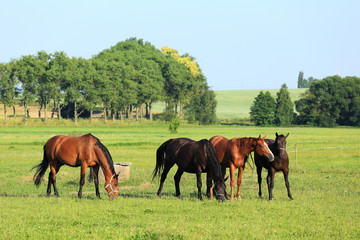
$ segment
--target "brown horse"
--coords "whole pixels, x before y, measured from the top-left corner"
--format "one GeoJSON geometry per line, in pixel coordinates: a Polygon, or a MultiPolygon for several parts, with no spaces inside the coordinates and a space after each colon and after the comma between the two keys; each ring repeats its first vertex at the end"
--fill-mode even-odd
{"type": "Polygon", "coordinates": [[[288,178],[289,167],[289,162],[288,155],[286,151],[286,139],[289,135],[289,132],[286,136],[282,135],[278,135],[276,132],[276,137],[275,141],[268,139],[265,140],[269,146],[275,157],[273,161],[269,161],[263,157],[255,153],[255,162],[257,169],[258,180],[259,188],[259,196],[262,197],[261,185],[262,177],[261,179],[262,166],[268,170],[267,181],[269,196],[269,200],[273,200],[273,195],[272,193],[274,185],[274,176],[277,171],[282,171],[284,176],[285,184],[290,200],[293,200],[290,190],[288,178]]]}
{"type": "MultiPolygon", "coordinates": [[[[240,191],[241,180],[246,161],[247,161],[247,155],[254,151],[272,161],[274,157],[264,140],[266,138],[261,138],[261,135],[257,138],[234,138],[230,140],[224,137],[220,136],[215,136],[210,139],[210,141],[214,146],[217,157],[220,162],[223,178],[226,172],[226,168],[230,168],[230,177],[231,181],[230,183],[231,189],[230,200],[233,201],[234,195],[235,178],[234,175],[235,169],[239,169],[237,183],[238,187],[237,192],[237,196],[239,200],[241,200],[240,191]]],[[[211,186],[211,174],[208,174],[207,181],[207,196],[211,198],[212,197],[211,186]]]]}
{"type": "Polygon", "coordinates": [[[160,198],[162,192],[163,184],[170,169],[176,164],[178,165],[178,169],[174,177],[175,182],[176,194],[177,197],[181,198],[179,185],[181,177],[184,172],[192,173],[196,173],[197,179],[198,195],[198,199],[202,201],[201,189],[202,185],[201,178],[201,172],[211,172],[214,177],[214,192],[218,201],[223,201],[226,187],[221,172],[221,168],[218,160],[216,157],[215,151],[211,143],[205,139],[199,141],[195,141],[187,138],[178,138],[174,139],[171,139],[163,143],[157,150],[157,157],[156,166],[153,173],[153,178],[162,171],[160,185],[157,194],[160,198]]]}
{"type": "Polygon", "coordinates": [[[77,196],[82,199],[82,188],[85,182],[85,175],[87,167],[93,167],[95,188],[96,188],[96,196],[100,198],[98,175],[99,168],[100,166],[105,176],[105,188],[108,193],[109,198],[113,198],[118,196],[118,173],[115,173],[112,158],[107,148],[97,138],[90,134],[79,137],[74,137],[61,135],[55,136],[48,140],[44,147],[44,154],[42,162],[33,168],[37,168],[34,178],[34,183],[37,187],[40,185],[42,178],[50,164],[49,180],[48,182],[47,193],[48,197],[51,193],[51,185],[53,185],[55,196],[59,196],[56,186],[56,174],[62,165],[67,165],[73,167],[81,167],[80,188],[77,196]]]}

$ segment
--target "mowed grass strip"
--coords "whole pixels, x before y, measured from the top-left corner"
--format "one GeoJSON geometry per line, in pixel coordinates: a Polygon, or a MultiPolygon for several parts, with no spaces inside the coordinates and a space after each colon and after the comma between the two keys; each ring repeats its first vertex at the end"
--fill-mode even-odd
{"type": "MultiPolygon", "coordinates": [[[[0,214],[0,235],[2,239],[77,239],[81,238],[104,239],[271,239],[358,239],[360,235],[359,229],[360,215],[360,193],[359,189],[360,175],[360,128],[338,128],[334,129],[314,128],[273,128],[218,126],[205,126],[181,125],[177,135],[171,135],[168,131],[168,126],[159,124],[116,126],[98,126],[0,127],[0,203],[2,207],[0,214]],[[158,178],[151,182],[151,174],[155,165],[155,155],[157,147],[163,142],[172,137],[187,137],[198,140],[216,135],[222,135],[229,138],[236,137],[255,137],[266,134],[270,138],[275,138],[275,132],[284,134],[289,133],[287,150],[290,157],[290,187],[295,201],[288,201],[282,173],[277,173],[275,177],[274,201],[267,201],[266,171],[263,170],[263,199],[257,196],[258,191],[257,176],[252,162],[246,166],[241,187],[242,201],[226,202],[222,204],[214,200],[197,201],[196,175],[184,173],[180,185],[184,200],[179,200],[174,196],[175,192],[173,177],[177,168],[171,170],[165,183],[162,198],[157,198],[158,178]],[[109,150],[115,162],[132,162],[130,180],[121,182],[119,199],[109,201],[101,185],[102,200],[96,200],[94,184],[86,181],[83,192],[84,199],[77,198],[80,176],[80,168],[62,167],[57,175],[57,182],[60,198],[46,197],[47,175],[38,189],[33,184],[32,177],[34,173],[30,169],[41,161],[43,145],[50,136],[61,134],[72,135],[86,134],[90,132],[98,137],[109,150]],[[297,169],[295,161],[295,143],[297,147],[297,169]]],[[[205,199],[206,179],[203,173],[203,194],[205,199]]]]}

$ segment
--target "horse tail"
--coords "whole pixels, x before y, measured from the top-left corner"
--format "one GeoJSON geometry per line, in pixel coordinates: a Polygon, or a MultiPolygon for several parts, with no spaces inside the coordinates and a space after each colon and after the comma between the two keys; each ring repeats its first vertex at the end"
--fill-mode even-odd
{"type": "Polygon", "coordinates": [[[211,169],[208,170],[210,170],[212,169],[214,180],[216,181],[220,180],[224,181],[222,175],[220,163],[216,155],[215,149],[210,141],[206,140],[207,147],[206,148],[206,153],[208,157],[208,163],[211,169]]]}
{"type": "Polygon", "coordinates": [[[166,147],[172,139],[165,141],[157,150],[156,159],[156,165],[154,170],[152,174],[152,181],[160,173],[164,166],[165,160],[164,155],[166,147]]]}
{"type": "Polygon", "coordinates": [[[32,170],[36,168],[36,171],[33,178],[34,178],[34,184],[38,187],[41,183],[42,178],[44,175],[49,165],[49,161],[48,161],[46,153],[45,146],[44,147],[44,154],[43,159],[40,164],[39,164],[35,166],[30,170],[32,170]]]}

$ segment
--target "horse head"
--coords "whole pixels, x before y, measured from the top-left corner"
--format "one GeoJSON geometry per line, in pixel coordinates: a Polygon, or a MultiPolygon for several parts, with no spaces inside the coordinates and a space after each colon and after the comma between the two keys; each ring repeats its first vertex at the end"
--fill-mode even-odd
{"type": "Polygon", "coordinates": [[[109,198],[112,199],[117,198],[118,196],[118,179],[119,173],[116,173],[112,175],[112,176],[108,182],[108,183],[105,187],[105,189],[108,193],[109,198]]]}
{"type": "Polygon", "coordinates": [[[274,156],[270,149],[265,141],[266,134],[262,139],[260,134],[259,136],[256,140],[255,150],[258,155],[268,158],[268,159],[270,162],[274,161],[274,156]]]}
{"type": "Polygon", "coordinates": [[[213,192],[214,192],[216,198],[219,202],[223,202],[225,199],[226,190],[226,186],[224,182],[222,181],[216,181],[214,184],[213,192]]]}
{"type": "MultiPolygon", "coordinates": [[[[288,134],[284,136],[283,134],[279,135],[278,134],[276,131],[276,136],[275,143],[276,151],[278,151],[280,155],[282,155],[283,155],[285,151],[286,153],[286,139],[289,135],[289,132],[288,134]]],[[[283,156],[281,156],[279,156],[281,157],[283,156]]]]}

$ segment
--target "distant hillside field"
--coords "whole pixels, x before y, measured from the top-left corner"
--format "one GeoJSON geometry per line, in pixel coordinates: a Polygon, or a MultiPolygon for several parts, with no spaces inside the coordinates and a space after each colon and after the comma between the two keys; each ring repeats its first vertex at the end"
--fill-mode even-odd
{"type": "MultiPolygon", "coordinates": [[[[217,103],[217,118],[221,120],[228,119],[238,119],[249,118],[250,108],[256,96],[262,91],[269,91],[276,100],[277,93],[280,89],[271,89],[269,90],[229,90],[215,91],[217,103]]],[[[300,97],[300,95],[306,91],[306,89],[288,89],[292,101],[298,100],[300,97]]],[[[153,105],[153,110],[156,112],[163,112],[165,105],[164,103],[158,103],[153,105]]]]}
{"type": "MultiPolygon", "coordinates": [[[[276,100],[278,89],[271,89],[269,90],[233,90],[215,91],[216,95],[217,105],[217,119],[232,119],[245,118],[249,118],[250,108],[256,96],[262,91],[269,91],[276,100]]],[[[306,89],[288,89],[292,101],[298,100],[300,97],[300,95],[306,91],[306,89]]]]}

